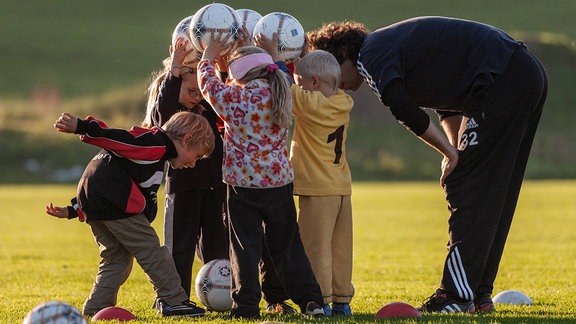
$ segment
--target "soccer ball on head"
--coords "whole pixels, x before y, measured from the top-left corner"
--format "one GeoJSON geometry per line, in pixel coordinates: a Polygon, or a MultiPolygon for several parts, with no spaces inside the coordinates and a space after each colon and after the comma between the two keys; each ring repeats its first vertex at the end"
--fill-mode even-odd
{"type": "Polygon", "coordinates": [[[86,318],[82,315],[80,311],[73,306],[63,301],[47,301],[49,302],[42,303],[36,306],[31,310],[27,314],[23,320],[22,324],[88,324],[86,318]]]}
{"type": "MultiPolygon", "coordinates": [[[[175,28],[172,35],[172,46],[174,47],[178,38],[181,37],[186,41],[188,41],[186,48],[187,51],[194,48],[191,40],[189,30],[190,24],[194,16],[188,16],[180,21],[175,28]]],[[[193,51],[185,58],[183,62],[185,65],[194,63],[199,61],[201,57],[201,53],[197,51],[193,51]]]]}
{"type": "Polygon", "coordinates": [[[230,263],[228,259],[216,259],[207,263],[201,267],[196,277],[195,284],[195,288],[196,294],[201,303],[210,311],[222,312],[229,311],[232,305],[231,292],[231,282],[230,263]]]}
{"type": "Polygon", "coordinates": [[[272,38],[273,34],[277,32],[278,38],[278,51],[282,60],[288,63],[294,61],[300,55],[305,44],[305,35],[303,27],[297,19],[288,14],[280,12],[273,12],[261,18],[256,25],[253,32],[253,36],[261,33],[268,38],[272,38]]]}
{"type": "Polygon", "coordinates": [[[241,20],[242,24],[242,26],[246,28],[249,34],[252,35],[255,27],[258,22],[262,17],[262,15],[255,11],[251,9],[237,9],[236,12],[239,16],[241,20]]]}
{"type": "Polygon", "coordinates": [[[213,34],[218,34],[223,33],[225,37],[230,36],[226,44],[227,46],[219,55],[222,57],[234,49],[236,42],[236,36],[239,32],[241,25],[241,20],[236,11],[227,5],[218,3],[212,3],[201,8],[195,13],[190,26],[190,37],[194,46],[198,51],[203,53],[205,49],[208,45],[213,34]]]}

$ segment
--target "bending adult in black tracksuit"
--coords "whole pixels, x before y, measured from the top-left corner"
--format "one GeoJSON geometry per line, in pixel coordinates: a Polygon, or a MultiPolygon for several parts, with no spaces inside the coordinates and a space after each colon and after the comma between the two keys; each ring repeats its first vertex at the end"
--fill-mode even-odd
{"type": "Polygon", "coordinates": [[[355,90],[365,81],[399,121],[422,140],[443,155],[441,184],[445,190],[450,213],[448,254],[439,288],[419,310],[430,312],[462,312],[489,311],[494,309],[491,296],[498,268],[517,202],[528,158],[547,93],[547,76],[543,67],[522,42],[515,40],[501,30],[488,25],[471,21],[441,17],[420,17],[393,24],[370,33],[363,25],[355,22],[331,23],[307,34],[312,48],[326,50],[334,54],[341,65],[342,73],[341,88],[355,90]],[[445,135],[430,121],[428,115],[419,107],[428,107],[437,112],[445,135]]]}

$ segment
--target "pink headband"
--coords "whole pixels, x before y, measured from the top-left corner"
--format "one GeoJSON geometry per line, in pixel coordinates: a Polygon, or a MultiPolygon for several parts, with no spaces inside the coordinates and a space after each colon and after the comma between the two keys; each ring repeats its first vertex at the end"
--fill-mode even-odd
{"type": "Polygon", "coordinates": [[[229,78],[237,80],[242,79],[246,74],[249,71],[254,68],[259,66],[266,65],[274,64],[272,58],[269,54],[265,53],[257,53],[253,54],[250,54],[237,59],[229,65],[229,78]]]}

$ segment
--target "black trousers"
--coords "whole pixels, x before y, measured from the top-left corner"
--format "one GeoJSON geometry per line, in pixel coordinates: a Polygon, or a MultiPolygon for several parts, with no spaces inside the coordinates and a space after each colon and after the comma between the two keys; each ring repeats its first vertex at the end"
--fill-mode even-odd
{"type": "Polygon", "coordinates": [[[262,298],[268,303],[273,304],[281,303],[290,298],[286,290],[282,284],[278,275],[277,271],[264,240],[263,242],[262,259],[259,265],[261,280],[262,298]]]}
{"type": "Polygon", "coordinates": [[[478,91],[474,96],[476,101],[466,108],[460,132],[459,148],[460,152],[459,162],[454,172],[447,177],[445,189],[450,214],[448,252],[445,262],[440,288],[447,290],[452,296],[471,301],[476,297],[492,293],[496,276],[517,203],[530,151],[547,93],[547,78],[545,70],[537,59],[526,48],[520,48],[511,58],[506,72],[501,76],[496,78],[496,83],[478,91]]]}
{"type": "Polygon", "coordinates": [[[291,298],[303,311],[310,300],[323,304],[322,295],[301,241],[293,196],[293,184],[281,187],[262,189],[253,189],[228,186],[228,206],[230,246],[230,256],[232,276],[232,296],[233,302],[231,314],[235,316],[249,317],[259,315],[259,303],[261,299],[261,288],[259,278],[259,263],[262,258],[263,239],[267,247],[281,283],[285,288],[291,298]]]}
{"type": "Polygon", "coordinates": [[[174,193],[173,210],[173,227],[172,232],[173,236],[172,253],[177,270],[181,278],[182,287],[190,297],[192,285],[194,281],[192,277],[192,268],[196,252],[200,261],[206,263],[215,259],[229,259],[229,247],[228,230],[225,221],[225,211],[224,207],[226,187],[222,186],[213,190],[194,190],[174,193]]]}

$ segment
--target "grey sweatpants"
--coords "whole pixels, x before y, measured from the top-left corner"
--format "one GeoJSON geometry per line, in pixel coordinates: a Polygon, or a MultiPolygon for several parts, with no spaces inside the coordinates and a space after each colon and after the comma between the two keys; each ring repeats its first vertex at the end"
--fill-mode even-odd
{"type": "Polygon", "coordinates": [[[167,247],[161,246],[157,234],[144,214],[140,214],[126,218],[113,220],[96,220],[88,221],[100,252],[100,261],[97,275],[91,292],[84,304],[83,311],[84,315],[92,315],[104,308],[116,305],[118,291],[120,287],[127,279],[132,269],[134,257],[146,274],[149,281],[153,286],[157,296],[169,305],[178,304],[188,299],[188,297],[183,289],[170,252],[167,247]]]}

